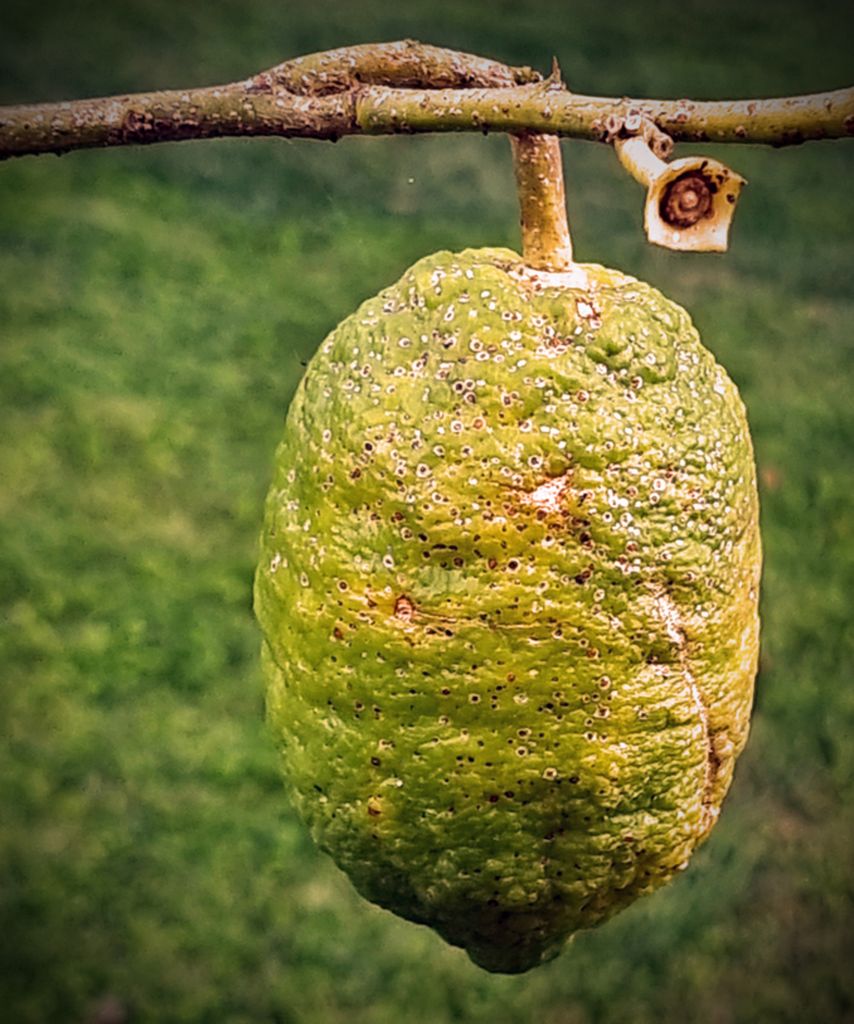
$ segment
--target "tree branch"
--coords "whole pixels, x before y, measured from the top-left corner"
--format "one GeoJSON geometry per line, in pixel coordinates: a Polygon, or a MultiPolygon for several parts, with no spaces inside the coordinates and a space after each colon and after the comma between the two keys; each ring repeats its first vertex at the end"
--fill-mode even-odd
{"type": "Polygon", "coordinates": [[[540,81],[536,72],[445,49],[408,42],[351,47],[295,59],[241,82],[211,87],[0,108],[0,158],[41,153],[60,153],[75,149],[230,136],[278,136],[334,140],[346,135],[460,131],[538,132],[613,143],[628,121],[643,117],[676,141],[747,142],[779,146],[854,135],[854,87],[809,96],[737,101],[637,100],[586,96],[569,93],[558,80],[540,81]]]}
{"type": "Polygon", "coordinates": [[[640,115],[676,141],[756,143],[783,146],[814,140],[841,138],[854,135],[854,87],[818,94],[762,100],[718,101],[616,99],[575,94],[543,83],[507,89],[450,89],[431,94],[424,90],[367,89],[356,104],[359,126],[366,133],[462,131],[538,131],[594,141],[613,142],[627,119],[640,115]]]}

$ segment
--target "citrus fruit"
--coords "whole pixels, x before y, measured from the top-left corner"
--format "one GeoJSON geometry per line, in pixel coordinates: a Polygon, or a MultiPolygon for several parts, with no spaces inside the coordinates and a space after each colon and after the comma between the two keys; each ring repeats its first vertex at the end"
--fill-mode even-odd
{"type": "Polygon", "coordinates": [[[519,973],[555,955],[574,931],[597,924],[679,872],[713,825],[747,735],[757,657],[760,550],[756,485],[749,429],[736,388],[699,339],[686,312],[648,285],[601,266],[579,264],[560,274],[533,271],[508,249],[485,249],[430,255],[341,323],[321,344],[291,404],[267,502],[255,608],[263,630],[268,709],[296,805],[315,838],[368,899],[435,930],[488,970],[519,973]]]}

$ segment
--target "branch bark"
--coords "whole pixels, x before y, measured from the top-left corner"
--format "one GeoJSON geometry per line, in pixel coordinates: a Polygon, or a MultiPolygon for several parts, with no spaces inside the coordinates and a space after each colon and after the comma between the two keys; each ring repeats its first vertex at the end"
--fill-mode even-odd
{"type": "Polygon", "coordinates": [[[90,148],[230,136],[269,136],[334,140],[343,136],[458,131],[537,132],[612,143],[628,121],[644,118],[676,141],[761,143],[779,146],[854,135],[854,87],[805,96],[740,101],[632,100],[572,94],[555,78],[543,81],[530,68],[513,68],[468,54],[407,42],[351,47],[297,58],[243,81],[220,86],[0,108],[0,158],[90,148]]]}

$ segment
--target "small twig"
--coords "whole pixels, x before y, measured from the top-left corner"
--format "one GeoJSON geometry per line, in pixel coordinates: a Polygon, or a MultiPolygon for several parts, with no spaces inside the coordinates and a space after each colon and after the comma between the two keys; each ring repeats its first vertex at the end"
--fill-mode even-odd
{"type": "Polygon", "coordinates": [[[654,153],[652,149],[641,136],[634,136],[623,139],[615,139],[614,146],[621,164],[631,175],[638,182],[648,187],[661,173],[667,166],[664,160],[654,153]]]}
{"type": "Polygon", "coordinates": [[[575,95],[562,88],[544,89],[531,69],[516,69],[455,51],[405,42],[348,48],[296,59],[240,82],[221,86],[0,108],[0,157],[63,152],[74,149],[229,136],[268,136],[336,139],[346,135],[460,131],[542,132],[598,141],[614,141],[608,126],[637,113],[676,141],[749,142],[782,146],[818,139],[839,138],[854,135],[854,87],[815,95],[765,100],[715,101],[614,99],[575,95]]]}

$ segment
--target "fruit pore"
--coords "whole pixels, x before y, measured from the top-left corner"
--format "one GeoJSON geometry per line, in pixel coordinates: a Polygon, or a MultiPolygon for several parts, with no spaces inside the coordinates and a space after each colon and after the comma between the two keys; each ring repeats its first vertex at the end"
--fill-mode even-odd
{"type": "Polygon", "coordinates": [[[596,924],[671,878],[713,826],[747,733],[758,644],[757,597],[760,563],[756,486],[748,426],[735,387],[701,343],[685,312],[649,286],[602,267],[579,265],[560,275],[533,271],[509,250],[487,249],[428,256],[342,323],[322,344],[292,402],[267,502],[255,607],[263,630],[269,718],[282,744],[285,772],[310,831],[368,899],[434,929],[490,971],[521,972],[555,955],[573,931],[596,924]]]}

